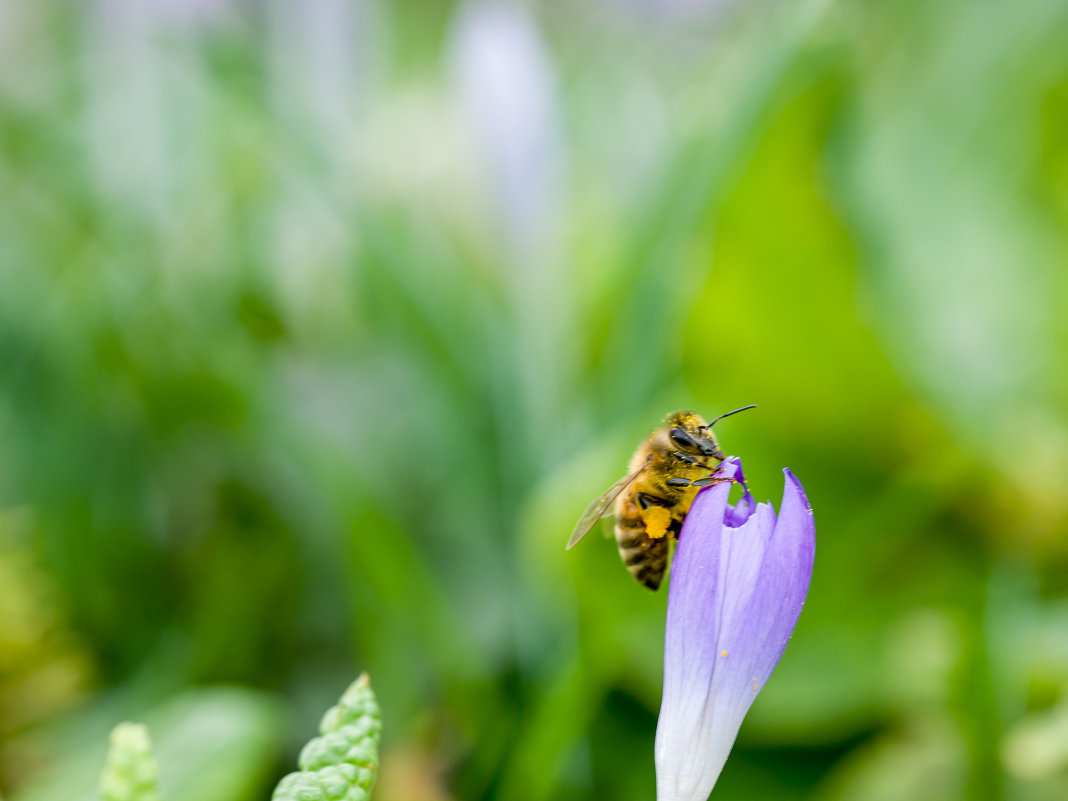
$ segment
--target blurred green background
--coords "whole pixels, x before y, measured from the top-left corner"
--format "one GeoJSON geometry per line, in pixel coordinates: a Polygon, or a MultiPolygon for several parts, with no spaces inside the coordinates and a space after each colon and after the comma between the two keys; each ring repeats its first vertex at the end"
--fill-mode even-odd
{"type": "Polygon", "coordinates": [[[748,717],[714,799],[1043,801],[1068,797],[1068,8],[1061,0],[737,3],[636,0],[523,3],[386,0],[1,0],[0,4],[0,790],[14,801],[92,799],[110,727],[127,718],[150,724],[167,801],[249,801],[266,798],[326,709],[359,671],[369,670],[386,715],[378,801],[651,801],[666,594],[644,592],[621,567],[613,542],[594,537],[565,555],[569,529],[586,504],[622,474],[630,451],[667,411],[689,407],[711,416],[750,402],[761,407],[716,426],[725,451],[742,456],[757,497],[780,501],[783,465],[802,478],[816,513],[819,547],[808,605],[778,671],[748,717]]]}

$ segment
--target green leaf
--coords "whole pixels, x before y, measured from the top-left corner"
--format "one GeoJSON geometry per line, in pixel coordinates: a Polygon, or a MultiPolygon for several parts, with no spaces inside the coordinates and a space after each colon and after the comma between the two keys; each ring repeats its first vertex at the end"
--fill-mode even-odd
{"type": "Polygon", "coordinates": [[[159,801],[158,784],[158,770],[151,746],[147,727],[141,724],[121,723],[112,730],[106,764],[100,783],[100,790],[103,801],[159,801]]]}
{"type": "Polygon", "coordinates": [[[380,711],[367,674],[362,674],[345,692],[337,705],[326,712],[320,725],[320,736],[309,741],[302,751],[298,760],[301,770],[281,779],[272,797],[272,801],[367,801],[376,777],[381,723],[380,711]]]}

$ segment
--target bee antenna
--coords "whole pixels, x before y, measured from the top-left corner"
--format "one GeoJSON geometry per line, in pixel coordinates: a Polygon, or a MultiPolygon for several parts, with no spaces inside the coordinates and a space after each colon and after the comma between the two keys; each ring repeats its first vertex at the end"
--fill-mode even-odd
{"type": "Polygon", "coordinates": [[[715,423],[724,418],[749,409],[756,408],[757,404],[752,404],[727,412],[717,417],[707,424],[706,428],[711,428],[715,423]]]}

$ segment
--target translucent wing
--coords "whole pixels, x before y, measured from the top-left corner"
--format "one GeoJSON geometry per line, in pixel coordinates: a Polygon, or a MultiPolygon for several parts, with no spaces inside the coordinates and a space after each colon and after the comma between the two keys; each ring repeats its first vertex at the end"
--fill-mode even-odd
{"type": "Polygon", "coordinates": [[[598,520],[605,516],[613,503],[620,493],[642,473],[648,465],[648,461],[640,467],[640,468],[616,482],[604,493],[589,505],[576,524],[567,543],[566,549],[570,550],[591,530],[598,520]]]}

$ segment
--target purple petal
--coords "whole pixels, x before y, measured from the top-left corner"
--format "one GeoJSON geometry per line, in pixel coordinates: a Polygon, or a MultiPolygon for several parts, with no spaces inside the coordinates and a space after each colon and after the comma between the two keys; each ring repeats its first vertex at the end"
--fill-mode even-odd
{"type": "MultiPolygon", "coordinates": [[[[753,505],[749,492],[734,509],[727,504],[730,484],[715,485],[697,496],[684,524],[672,569],[665,642],[664,693],[656,741],[657,801],[704,801],[716,782],[746,712],[776,666],[796,623],[808,589],[814,557],[814,519],[801,485],[787,470],[787,479],[779,518],[768,503],[753,505]]],[[[733,475],[742,481],[741,464],[733,475]]]]}
{"type": "Polygon", "coordinates": [[[737,467],[734,477],[742,486],[744,493],[738,504],[732,506],[728,504],[724,522],[729,526],[736,527],[744,524],[756,509],[756,503],[745,481],[740,461],[735,457],[730,457],[725,464],[737,467]]]}
{"type": "Polygon", "coordinates": [[[490,0],[472,0],[461,7],[452,36],[451,55],[461,99],[482,157],[488,164],[508,234],[521,245],[544,235],[544,228],[553,209],[560,174],[557,87],[552,58],[535,21],[524,5],[490,0]]]}

